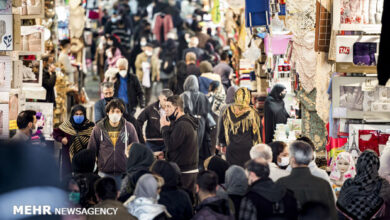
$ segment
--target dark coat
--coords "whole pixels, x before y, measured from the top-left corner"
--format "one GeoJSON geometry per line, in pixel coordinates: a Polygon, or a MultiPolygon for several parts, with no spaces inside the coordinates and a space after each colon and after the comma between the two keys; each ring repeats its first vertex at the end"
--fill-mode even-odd
{"type": "Polygon", "coordinates": [[[320,178],[316,177],[312,175],[309,168],[305,167],[301,167],[299,168],[293,168],[291,173],[289,176],[279,179],[276,183],[281,185],[293,191],[298,202],[298,207],[302,207],[306,202],[315,201],[320,202],[328,206],[333,220],[338,218],[337,217],[333,192],[328,182],[320,178]]]}
{"type": "Polygon", "coordinates": [[[182,172],[193,170],[198,168],[198,156],[197,131],[198,125],[197,120],[189,115],[184,115],[172,122],[170,126],[166,126],[162,128],[162,135],[167,152],[167,157],[168,161],[176,162],[182,172]]]}
{"type": "Polygon", "coordinates": [[[220,198],[216,196],[217,197],[211,197],[206,199],[197,207],[197,211],[195,215],[192,219],[195,220],[233,220],[234,216],[230,213],[230,210],[228,201],[224,199],[220,199],[220,198]]]}
{"type": "Polygon", "coordinates": [[[390,1],[382,1],[384,2],[382,18],[382,27],[380,40],[379,51],[379,55],[377,67],[378,75],[379,85],[386,85],[387,82],[390,77],[390,73],[388,71],[388,65],[387,67],[388,58],[387,53],[389,53],[390,49],[390,42],[389,44],[388,40],[390,37],[390,1]]]}
{"type": "Polygon", "coordinates": [[[187,66],[187,71],[188,75],[196,75],[194,76],[199,77],[201,74],[199,67],[196,66],[196,64],[190,64],[188,65],[187,66]]]}
{"type": "Polygon", "coordinates": [[[55,97],[54,87],[56,82],[56,74],[55,72],[50,75],[50,74],[46,68],[44,68],[43,71],[42,85],[46,90],[46,97],[45,102],[53,103],[54,107],[56,106],[55,97]]]}
{"type": "MultiPolygon", "coordinates": [[[[162,138],[162,135],[160,129],[160,106],[159,101],[156,102],[146,107],[140,114],[137,119],[137,121],[141,128],[142,128],[145,122],[146,121],[147,121],[146,130],[146,137],[147,139],[154,138],[162,138]]],[[[163,141],[159,142],[155,143],[161,146],[163,141]]]]}
{"type": "Polygon", "coordinates": [[[282,123],[285,124],[287,123],[287,119],[289,118],[289,114],[287,113],[283,99],[280,97],[280,93],[285,89],[287,89],[282,85],[279,84],[275,85],[270,93],[266,99],[264,106],[265,112],[264,118],[265,120],[265,143],[267,144],[272,142],[274,137],[274,132],[276,128],[276,124],[282,123]]]}
{"type": "MultiPolygon", "coordinates": [[[[145,100],[144,93],[142,89],[139,81],[137,77],[133,74],[128,74],[127,89],[129,105],[130,109],[135,109],[139,104],[142,109],[145,105],[145,100]]],[[[114,90],[115,92],[114,97],[118,97],[118,93],[120,85],[119,73],[116,76],[116,81],[114,86],[114,90]]]]}

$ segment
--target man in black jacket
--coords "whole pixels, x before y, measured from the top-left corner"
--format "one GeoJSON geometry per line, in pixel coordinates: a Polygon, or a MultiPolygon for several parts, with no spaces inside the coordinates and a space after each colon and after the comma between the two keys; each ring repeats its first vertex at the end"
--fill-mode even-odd
{"type": "Polygon", "coordinates": [[[248,182],[250,186],[248,192],[241,202],[239,217],[240,220],[263,219],[297,219],[298,215],[298,209],[297,202],[292,191],[288,190],[285,188],[276,184],[269,178],[270,170],[267,161],[261,158],[257,161],[251,160],[246,163],[246,172],[248,176],[248,182]]]}
{"type": "Polygon", "coordinates": [[[167,98],[166,107],[166,113],[169,119],[169,122],[166,117],[161,117],[160,123],[165,146],[167,151],[167,157],[168,161],[177,163],[181,171],[181,180],[183,188],[194,194],[195,190],[195,182],[198,171],[198,156],[197,133],[197,128],[198,124],[196,119],[191,116],[184,113],[183,106],[183,101],[179,96],[175,95],[167,98]]]}
{"type": "Polygon", "coordinates": [[[168,89],[163,89],[159,96],[159,100],[152,104],[146,107],[140,114],[137,119],[139,125],[142,127],[147,120],[146,132],[145,137],[146,135],[146,145],[154,152],[163,151],[165,147],[160,128],[160,117],[166,117],[165,109],[167,98],[173,95],[172,91],[168,89]]]}
{"type": "Polygon", "coordinates": [[[46,98],[43,102],[53,103],[53,106],[56,107],[55,96],[54,87],[56,83],[56,75],[55,68],[56,68],[53,64],[55,59],[51,56],[46,56],[42,58],[43,62],[43,70],[42,85],[46,90],[46,98]]]}
{"type": "Polygon", "coordinates": [[[122,99],[125,103],[127,107],[127,112],[132,115],[134,115],[137,106],[140,105],[141,109],[145,107],[145,100],[144,93],[141,87],[140,83],[138,79],[134,74],[130,74],[128,70],[128,61],[124,58],[122,58],[117,61],[117,67],[119,71],[115,78],[114,90],[115,92],[114,97],[122,99]]]}

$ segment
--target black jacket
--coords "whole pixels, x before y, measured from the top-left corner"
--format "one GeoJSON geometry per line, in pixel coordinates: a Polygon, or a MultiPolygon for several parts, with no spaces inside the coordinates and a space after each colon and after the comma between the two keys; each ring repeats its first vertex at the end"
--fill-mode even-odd
{"type": "Polygon", "coordinates": [[[390,77],[390,73],[389,73],[387,64],[388,60],[388,55],[390,48],[390,43],[387,41],[390,37],[390,1],[382,1],[384,2],[382,18],[382,27],[380,40],[379,51],[379,55],[377,67],[378,75],[379,85],[386,85],[387,82],[390,77]]]}
{"type": "MultiPolygon", "coordinates": [[[[159,101],[156,102],[146,107],[140,114],[137,119],[139,126],[142,128],[145,122],[146,121],[147,121],[146,132],[146,137],[147,139],[154,138],[162,138],[161,132],[160,129],[160,110],[159,101]]],[[[158,140],[156,143],[158,144],[158,140]]]]}
{"type": "Polygon", "coordinates": [[[197,129],[198,123],[196,119],[189,115],[186,114],[172,122],[170,126],[166,126],[162,128],[162,136],[164,140],[165,146],[167,150],[167,157],[168,161],[175,162],[179,167],[182,172],[193,170],[198,168],[198,154],[197,133],[197,129]]]}
{"type": "Polygon", "coordinates": [[[275,85],[270,93],[266,99],[264,106],[265,112],[264,119],[265,117],[265,143],[267,144],[273,141],[274,136],[274,132],[276,128],[276,124],[277,124],[281,123],[286,124],[289,117],[289,115],[286,110],[284,102],[282,97],[280,97],[280,93],[285,89],[287,89],[282,85],[279,84],[275,85]]]}
{"type": "Polygon", "coordinates": [[[188,75],[196,75],[194,76],[199,77],[201,74],[199,67],[196,66],[196,64],[190,64],[188,65],[187,66],[187,71],[188,75]]]}
{"type": "Polygon", "coordinates": [[[253,204],[256,209],[257,219],[297,219],[298,215],[298,209],[297,202],[292,191],[288,190],[284,187],[276,184],[269,178],[265,178],[257,181],[253,183],[250,187],[248,192],[243,202],[241,203],[243,208],[245,209],[244,204],[248,204],[244,201],[249,200],[253,204]]]}
{"type": "Polygon", "coordinates": [[[43,71],[42,85],[46,90],[46,98],[45,102],[53,103],[55,108],[56,105],[54,88],[56,81],[56,74],[55,72],[50,75],[50,74],[46,68],[44,68],[43,71]]]}
{"type": "Polygon", "coordinates": [[[220,197],[215,196],[215,197],[208,198],[203,201],[197,208],[197,212],[195,216],[191,219],[196,220],[233,220],[234,216],[230,213],[229,203],[227,200],[219,198],[220,197]]]}
{"type": "MultiPolygon", "coordinates": [[[[145,105],[145,100],[144,93],[142,89],[139,81],[137,77],[133,74],[128,74],[127,89],[129,105],[130,105],[130,109],[135,109],[139,104],[142,109],[145,105]]],[[[120,81],[118,73],[116,76],[116,81],[114,86],[115,92],[114,97],[118,97],[118,93],[120,85],[120,81]]]]}

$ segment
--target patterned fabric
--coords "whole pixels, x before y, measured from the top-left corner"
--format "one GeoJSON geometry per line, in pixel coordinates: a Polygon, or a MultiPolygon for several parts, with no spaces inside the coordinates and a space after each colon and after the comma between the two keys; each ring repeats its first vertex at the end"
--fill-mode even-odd
{"type": "Polygon", "coordinates": [[[383,180],[379,177],[378,172],[380,162],[378,156],[372,151],[368,150],[363,152],[358,159],[356,167],[357,173],[356,178],[349,179],[345,182],[341,190],[337,203],[338,208],[351,218],[360,220],[367,219],[371,219],[381,207],[384,201],[380,196],[381,189],[383,180]]]}
{"type": "Polygon", "coordinates": [[[297,97],[301,103],[302,119],[302,134],[310,138],[314,143],[317,150],[325,150],[327,139],[326,141],[327,132],[325,124],[322,120],[318,115],[316,109],[316,103],[315,103],[317,91],[316,89],[312,90],[310,93],[306,93],[303,89],[298,92],[297,97]]]}
{"type": "MultiPolygon", "coordinates": [[[[69,149],[70,158],[72,161],[73,156],[78,152],[81,150],[86,148],[93,130],[93,126],[91,126],[85,129],[78,132],[73,128],[72,123],[68,120],[64,122],[58,128],[62,130],[62,131],[72,136],[72,143],[69,149]]],[[[89,124],[90,123],[87,119],[85,123],[85,124],[89,124]]]]}

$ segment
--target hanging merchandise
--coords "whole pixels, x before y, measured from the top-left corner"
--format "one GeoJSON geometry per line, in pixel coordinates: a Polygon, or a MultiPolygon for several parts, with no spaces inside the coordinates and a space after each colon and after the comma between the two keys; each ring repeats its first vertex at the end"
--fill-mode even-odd
{"type": "Polygon", "coordinates": [[[70,38],[80,38],[82,35],[84,30],[85,22],[85,9],[80,5],[81,1],[82,0],[70,0],[69,4],[70,8],[69,13],[70,13],[69,20],[69,26],[70,38]]]}
{"type": "Polygon", "coordinates": [[[155,14],[154,18],[153,27],[153,33],[155,36],[157,41],[158,41],[161,43],[165,42],[166,38],[167,40],[167,35],[174,27],[171,15],[160,12],[160,13],[155,14]]]}
{"type": "Polygon", "coordinates": [[[261,52],[257,46],[253,38],[251,38],[248,49],[243,53],[243,57],[253,63],[254,63],[260,58],[261,54],[261,52]]]}
{"type": "Polygon", "coordinates": [[[388,70],[388,60],[390,49],[390,42],[387,40],[390,39],[390,1],[386,0],[388,1],[384,1],[383,13],[382,24],[381,34],[380,38],[381,42],[379,49],[378,65],[377,68],[379,84],[382,85],[386,85],[387,82],[390,77],[390,73],[388,70]]]}
{"type": "Polygon", "coordinates": [[[315,8],[316,0],[286,0],[288,15],[286,18],[286,25],[288,29],[295,35],[302,37],[308,32],[313,31],[315,27],[316,19],[315,12],[316,12],[315,8]]]}
{"type": "Polygon", "coordinates": [[[220,1],[218,0],[214,0],[213,4],[213,8],[211,10],[212,22],[213,20],[214,24],[219,24],[221,20],[220,3],[220,1]]]}
{"type": "Polygon", "coordinates": [[[245,3],[245,15],[246,27],[264,26],[270,24],[270,15],[269,13],[270,9],[269,0],[246,0],[245,3]]]}
{"type": "Polygon", "coordinates": [[[289,43],[293,36],[291,35],[271,35],[273,36],[267,35],[264,41],[265,45],[265,52],[268,56],[270,54],[277,55],[281,55],[286,53],[289,43]]]}

